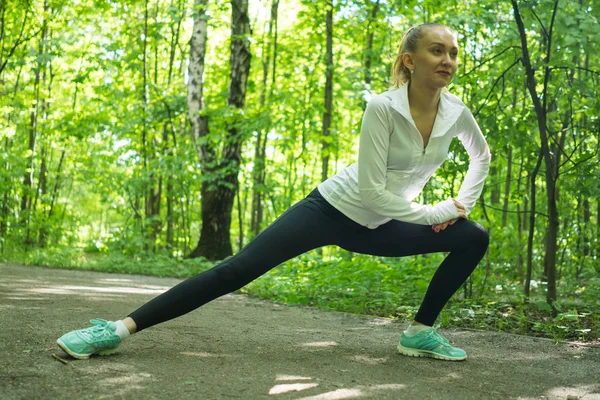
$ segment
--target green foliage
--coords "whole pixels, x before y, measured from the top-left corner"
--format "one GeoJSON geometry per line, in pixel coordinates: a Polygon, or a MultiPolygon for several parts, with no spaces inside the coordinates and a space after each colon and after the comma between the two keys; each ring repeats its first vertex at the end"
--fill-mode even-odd
{"type": "MultiPolygon", "coordinates": [[[[210,134],[195,143],[190,134],[186,92],[192,3],[154,2],[145,22],[145,2],[50,2],[9,0],[1,3],[3,48],[0,60],[0,259],[38,265],[186,277],[213,265],[203,260],[183,260],[197,241],[201,225],[202,183],[212,187],[232,185],[222,179],[235,166],[222,162],[227,130],[235,125],[243,141],[239,176],[239,205],[235,203],[230,232],[239,250],[248,239],[254,188],[264,193],[262,229],[321,182],[321,159],[330,155],[329,176],[356,161],[362,110],[369,97],[389,89],[391,68],[404,30],[426,20],[449,24],[459,32],[459,69],[449,89],[471,108],[492,150],[492,167],[481,200],[469,218],[481,223],[492,235],[488,253],[468,282],[469,290],[460,289],[440,318],[446,323],[555,337],[590,339],[598,336],[599,263],[598,190],[600,183],[598,128],[600,124],[598,1],[559,3],[550,48],[544,30],[549,29],[554,1],[533,2],[519,1],[539,95],[547,107],[547,123],[554,157],[561,156],[557,184],[559,221],[557,267],[560,314],[551,319],[545,299],[544,254],[548,210],[543,165],[533,185],[537,192],[532,254],[532,297],[527,304],[523,295],[532,186],[530,176],[540,151],[539,122],[526,87],[521,45],[510,2],[444,2],[437,0],[379,3],[378,15],[371,17],[373,2],[334,2],[334,108],[330,135],[322,136],[325,81],[325,2],[302,0],[280,3],[275,77],[271,68],[263,82],[263,64],[275,60],[267,30],[268,6],[253,4],[252,61],[245,110],[236,110],[228,105],[230,10],[229,2],[211,2],[207,17],[209,32],[204,73],[204,108],[200,113],[209,119],[210,134]],[[265,183],[253,183],[256,141],[267,134],[265,183]],[[207,145],[212,154],[200,160],[195,144],[207,145]]],[[[392,260],[336,253],[322,259],[313,253],[289,262],[248,286],[249,293],[282,301],[362,313],[412,318],[441,255],[392,260]]],[[[457,139],[451,145],[448,159],[417,200],[429,204],[457,195],[470,159],[457,139]]]]}

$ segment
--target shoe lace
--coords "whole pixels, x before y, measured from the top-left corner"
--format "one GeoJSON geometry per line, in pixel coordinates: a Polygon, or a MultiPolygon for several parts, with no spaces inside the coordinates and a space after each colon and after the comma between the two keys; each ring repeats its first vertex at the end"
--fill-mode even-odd
{"type": "Polygon", "coordinates": [[[432,338],[436,341],[440,343],[445,347],[449,347],[450,348],[452,347],[449,343],[448,339],[447,339],[436,332],[436,330],[442,325],[440,324],[439,324],[435,326],[429,331],[429,336],[432,338]]]}
{"type": "Polygon", "coordinates": [[[109,321],[102,319],[93,319],[89,321],[93,326],[89,328],[81,330],[80,333],[83,338],[88,341],[96,338],[100,338],[110,336],[114,333],[107,328],[109,321]]]}

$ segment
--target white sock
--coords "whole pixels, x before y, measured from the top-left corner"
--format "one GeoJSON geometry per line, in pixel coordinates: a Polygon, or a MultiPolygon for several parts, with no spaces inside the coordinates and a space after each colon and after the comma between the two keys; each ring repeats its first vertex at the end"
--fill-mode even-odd
{"type": "Polygon", "coordinates": [[[410,324],[408,328],[403,332],[408,336],[413,336],[416,334],[420,332],[428,329],[432,327],[425,325],[414,325],[410,324]]]}
{"type": "Polygon", "coordinates": [[[115,333],[123,340],[130,336],[130,332],[122,321],[123,320],[119,320],[115,322],[116,326],[116,330],[115,333]]]}

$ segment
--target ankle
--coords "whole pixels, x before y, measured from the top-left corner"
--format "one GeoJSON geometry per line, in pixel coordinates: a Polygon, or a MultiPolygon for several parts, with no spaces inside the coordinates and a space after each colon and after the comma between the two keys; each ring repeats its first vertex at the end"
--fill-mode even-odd
{"type": "Polygon", "coordinates": [[[415,321],[413,321],[404,332],[407,336],[412,336],[422,331],[426,331],[431,327],[415,321]]]}
{"type": "Polygon", "coordinates": [[[131,334],[132,334],[136,333],[137,327],[136,323],[135,322],[131,317],[128,317],[122,320],[122,321],[125,326],[129,332],[131,334]]]}
{"type": "Polygon", "coordinates": [[[116,335],[120,337],[121,341],[125,340],[126,339],[130,336],[130,333],[127,328],[124,324],[122,320],[119,320],[114,322],[116,328],[114,332],[116,335]]]}

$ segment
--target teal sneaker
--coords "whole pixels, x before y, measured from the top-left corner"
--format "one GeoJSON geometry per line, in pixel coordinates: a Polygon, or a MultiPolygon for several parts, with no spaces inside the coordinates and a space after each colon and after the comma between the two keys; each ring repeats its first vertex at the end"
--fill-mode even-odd
{"type": "Polygon", "coordinates": [[[107,321],[103,319],[93,319],[89,321],[94,326],[87,328],[68,332],[57,340],[58,346],[71,356],[77,359],[88,359],[92,354],[107,355],[115,353],[117,348],[121,342],[121,338],[115,333],[116,329],[116,324],[111,321],[107,321]]]}
{"type": "Polygon", "coordinates": [[[467,359],[467,355],[465,351],[459,348],[454,347],[449,344],[447,339],[437,333],[436,330],[440,325],[439,325],[420,332],[413,336],[407,336],[404,332],[401,337],[397,349],[400,354],[415,357],[429,357],[442,360],[458,361],[467,359]]]}

